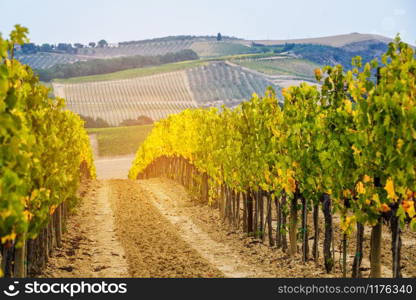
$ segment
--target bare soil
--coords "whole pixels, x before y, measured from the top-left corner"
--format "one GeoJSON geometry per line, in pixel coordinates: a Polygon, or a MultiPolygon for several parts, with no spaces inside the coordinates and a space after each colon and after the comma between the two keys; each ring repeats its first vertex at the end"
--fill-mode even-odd
{"type": "Polygon", "coordinates": [[[134,277],[179,277],[183,278],[192,277],[224,277],[224,274],[202,257],[195,248],[182,239],[181,235],[177,232],[176,228],[168,221],[152,202],[149,198],[146,192],[141,189],[137,181],[121,180],[114,180],[110,182],[113,192],[112,197],[116,218],[116,226],[120,234],[120,239],[122,244],[126,251],[130,274],[134,277]]]}
{"type": "Polygon", "coordinates": [[[41,277],[51,277],[55,278],[68,277],[129,277],[128,269],[124,251],[117,239],[117,235],[114,224],[114,216],[108,200],[110,193],[110,187],[107,181],[92,181],[85,186],[86,191],[80,204],[76,211],[69,217],[63,239],[61,248],[56,248],[48,262],[47,267],[41,275],[41,277]]]}

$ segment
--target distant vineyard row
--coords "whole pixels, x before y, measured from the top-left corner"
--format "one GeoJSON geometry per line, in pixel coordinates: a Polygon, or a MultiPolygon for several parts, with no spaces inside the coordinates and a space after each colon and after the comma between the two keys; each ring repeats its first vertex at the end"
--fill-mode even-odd
{"type": "Polygon", "coordinates": [[[171,72],[129,79],[92,82],[70,84],[58,83],[53,84],[55,95],[66,99],[68,108],[73,111],[82,115],[94,118],[100,118],[115,126],[119,125],[123,120],[135,119],[142,115],[157,120],[164,118],[168,115],[180,112],[188,108],[203,106],[218,106],[224,104],[228,106],[233,106],[245,99],[249,99],[253,93],[261,93],[266,87],[272,84],[263,77],[255,75],[238,68],[232,67],[222,62],[216,62],[208,65],[181,71],[171,72]]]}
{"type": "Polygon", "coordinates": [[[196,100],[200,106],[218,106],[224,104],[228,106],[234,106],[244,100],[250,99],[253,93],[262,94],[265,89],[272,84],[262,76],[252,74],[239,68],[230,66],[223,62],[218,62],[203,66],[187,70],[187,74],[190,86],[196,100]]]}
{"type": "Polygon", "coordinates": [[[28,64],[31,68],[36,69],[47,69],[52,67],[58,64],[64,64],[73,63],[77,61],[84,60],[86,59],[75,55],[67,54],[45,53],[36,53],[38,54],[21,55],[16,58],[23,64],[28,64]]]}
{"type": "Polygon", "coordinates": [[[120,56],[143,55],[162,55],[168,53],[177,52],[184,49],[189,49],[193,42],[192,40],[179,40],[177,41],[169,41],[151,42],[135,44],[119,46],[120,47],[96,48],[88,48],[78,49],[78,54],[85,55],[91,55],[95,57],[111,57],[120,56]]]}
{"type": "Polygon", "coordinates": [[[192,49],[200,56],[219,56],[243,53],[250,53],[256,50],[246,46],[242,45],[237,42],[223,42],[209,41],[187,40],[175,40],[173,41],[145,42],[134,44],[128,44],[117,47],[95,48],[83,48],[77,49],[77,54],[66,54],[58,53],[40,52],[33,54],[18,55],[18,59],[23,63],[27,64],[35,69],[47,69],[53,67],[54,65],[71,63],[82,60],[102,58],[110,58],[124,56],[132,56],[139,55],[148,56],[163,55],[169,53],[175,53],[185,49],[192,49]]]}
{"type": "Polygon", "coordinates": [[[249,58],[237,59],[233,60],[233,62],[245,67],[270,75],[288,75],[300,77],[309,79],[314,81],[314,69],[321,67],[318,64],[299,58],[282,55],[277,55],[272,57],[256,58],[249,58]]]}

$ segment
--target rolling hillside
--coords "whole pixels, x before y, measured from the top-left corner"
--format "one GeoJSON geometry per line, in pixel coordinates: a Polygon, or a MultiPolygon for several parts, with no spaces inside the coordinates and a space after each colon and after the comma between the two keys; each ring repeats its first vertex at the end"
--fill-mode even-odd
{"type": "MultiPolygon", "coordinates": [[[[354,33],[352,34],[310,39],[267,41],[248,41],[236,39],[226,39],[218,42],[215,38],[191,37],[171,37],[158,39],[120,43],[119,47],[95,48],[78,49],[78,59],[83,59],[97,57],[104,58],[129,55],[157,55],[189,48],[197,52],[202,59],[135,69],[130,69],[118,72],[99,75],[70,78],[66,80],[56,80],[53,84],[55,95],[63,97],[67,99],[69,109],[88,117],[103,119],[113,126],[117,126],[124,120],[137,118],[142,115],[158,120],[170,114],[179,112],[187,108],[225,105],[231,107],[251,97],[252,93],[262,94],[268,85],[272,85],[280,95],[280,88],[298,84],[303,81],[315,84],[313,70],[323,65],[341,64],[346,68],[350,67],[351,58],[360,54],[365,62],[381,54],[384,50],[389,39],[380,36],[354,33]]],[[[32,62],[44,67],[51,65],[48,59],[71,63],[76,59],[70,56],[46,55],[32,62]]]]}
{"type": "Polygon", "coordinates": [[[126,79],[119,79],[73,83],[66,81],[53,82],[54,95],[66,98],[68,108],[77,113],[94,118],[99,118],[103,119],[113,126],[117,126],[124,120],[137,118],[142,115],[158,120],[170,114],[179,112],[187,108],[206,106],[234,106],[242,101],[250,98],[253,93],[262,94],[267,86],[273,86],[278,89],[273,83],[262,76],[253,74],[237,67],[233,67],[220,61],[172,72],[164,72],[148,76],[135,77],[126,79]]]}
{"type": "Polygon", "coordinates": [[[168,114],[177,113],[185,109],[197,106],[190,92],[187,82],[186,73],[179,71],[129,79],[82,83],[78,84],[67,84],[53,83],[55,95],[66,98],[67,102],[67,106],[70,110],[85,116],[104,119],[111,125],[116,126],[124,120],[135,119],[142,115],[149,117],[156,120],[166,117],[168,114]]]}

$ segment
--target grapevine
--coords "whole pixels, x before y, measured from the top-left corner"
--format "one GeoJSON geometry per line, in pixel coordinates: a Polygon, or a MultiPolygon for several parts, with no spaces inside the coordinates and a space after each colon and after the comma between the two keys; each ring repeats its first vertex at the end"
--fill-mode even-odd
{"type": "Polygon", "coordinates": [[[81,176],[95,177],[95,172],[88,136],[79,117],[65,108],[64,100],[59,98],[53,99],[48,97],[49,90],[41,85],[30,67],[23,65],[13,57],[14,48],[16,44],[28,43],[27,28],[16,25],[15,29],[11,32],[9,41],[0,37],[0,191],[0,236],[3,250],[12,247],[22,248],[27,239],[35,239],[50,221],[56,210],[64,203],[70,206],[75,203],[77,191],[81,176]]]}

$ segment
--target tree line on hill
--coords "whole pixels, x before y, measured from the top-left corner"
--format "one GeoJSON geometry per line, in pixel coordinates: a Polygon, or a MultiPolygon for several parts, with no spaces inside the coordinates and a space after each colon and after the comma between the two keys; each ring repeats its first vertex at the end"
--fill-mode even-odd
{"type": "Polygon", "coordinates": [[[164,55],[150,56],[144,56],[140,55],[120,57],[108,59],[97,59],[85,61],[79,61],[72,64],[59,64],[47,69],[42,69],[36,70],[41,81],[49,82],[53,79],[60,78],[66,78],[83,76],[96,75],[115,72],[128,69],[153,66],[189,60],[196,60],[200,58],[193,50],[185,49],[174,53],[168,53],[164,55]]]}
{"type": "Polygon", "coordinates": [[[77,54],[78,49],[85,48],[103,48],[108,47],[107,41],[103,39],[97,42],[91,42],[86,45],[79,43],[73,43],[75,44],[67,43],[60,43],[56,44],[44,43],[40,45],[33,43],[26,43],[15,49],[15,53],[18,55],[22,55],[35,54],[39,52],[61,53],[72,54],[77,54]]]}
{"type": "Polygon", "coordinates": [[[156,42],[177,41],[182,41],[198,39],[207,40],[227,40],[231,41],[240,40],[240,38],[235,37],[231,36],[221,35],[221,33],[218,34],[214,36],[212,35],[197,36],[191,35],[187,35],[169,36],[165,37],[148,39],[144,40],[134,41],[135,40],[131,41],[120,42],[119,44],[120,46],[133,45],[143,44],[151,42],[156,42]]]}

